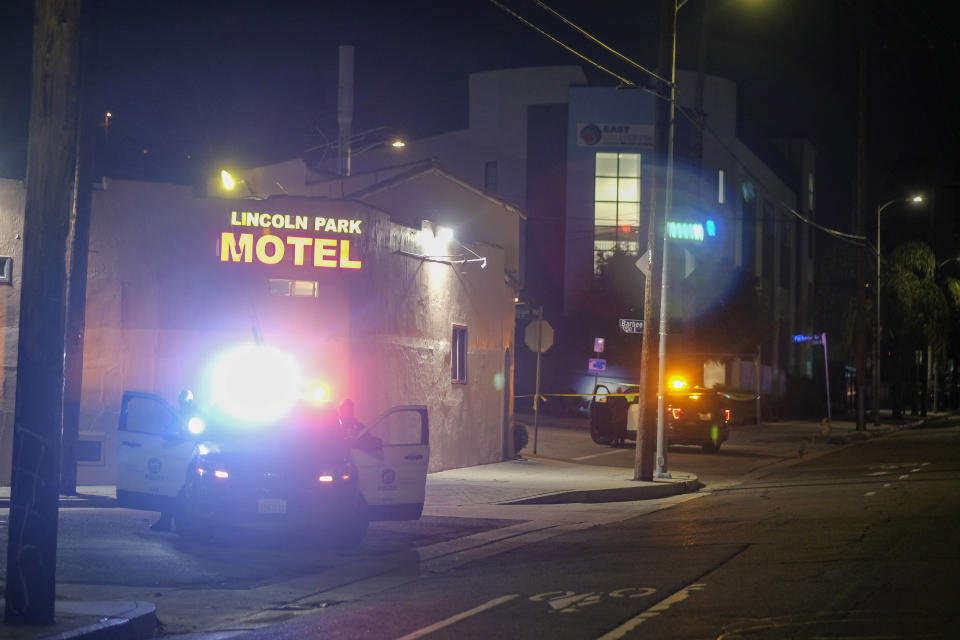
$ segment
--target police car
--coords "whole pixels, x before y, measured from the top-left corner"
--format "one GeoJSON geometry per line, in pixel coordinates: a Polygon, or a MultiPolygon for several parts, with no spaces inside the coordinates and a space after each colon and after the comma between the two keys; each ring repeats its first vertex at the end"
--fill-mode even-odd
{"type": "Polygon", "coordinates": [[[417,520],[422,513],[429,456],[429,426],[427,408],[421,405],[395,406],[366,425],[344,423],[336,408],[315,393],[304,396],[303,390],[279,399],[292,382],[272,373],[276,368],[263,365],[264,348],[256,346],[246,352],[258,356],[257,375],[247,375],[237,361],[228,361],[223,373],[243,379],[229,383],[226,396],[213,385],[211,401],[202,408],[194,402],[175,408],[155,394],[132,391],[123,393],[117,437],[117,497],[119,506],[172,513],[178,534],[191,539],[205,539],[226,526],[277,526],[329,531],[346,540],[360,542],[371,520],[417,520]],[[266,400],[279,400],[275,407],[266,400]]]}

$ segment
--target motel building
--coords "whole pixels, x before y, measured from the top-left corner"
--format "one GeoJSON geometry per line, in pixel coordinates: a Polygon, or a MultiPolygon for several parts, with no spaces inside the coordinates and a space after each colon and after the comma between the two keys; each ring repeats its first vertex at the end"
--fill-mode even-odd
{"type": "MultiPolygon", "coordinates": [[[[323,389],[335,403],[351,397],[363,422],[391,406],[423,403],[430,411],[431,471],[495,462],[514,455],[509,427],[513,396],[514,300],[518,291],[520,209],[464,182],[431,161],[335,179],[312,174],[303,160],[293,161],[235,173],[236,187],[227,193],[214,180],[205,194],[186,186],[106,179],[93,192],[83,358],[83,374],[77,454],[79,484],[113,484],[115,477],[116,432],[122,392],[132,390],[159,394],[174,406],[180,390],[194,390],[202,407],[207,373],[218,355],[232,347],[257,341],[293,355],[311,384],[323,389]]],[[[0,179],[0,258],[8,276],[0,284],[3,369],[0,402],[0,483],[9,484],[13,434],[24,196],[24,184],[0,179]]]]}

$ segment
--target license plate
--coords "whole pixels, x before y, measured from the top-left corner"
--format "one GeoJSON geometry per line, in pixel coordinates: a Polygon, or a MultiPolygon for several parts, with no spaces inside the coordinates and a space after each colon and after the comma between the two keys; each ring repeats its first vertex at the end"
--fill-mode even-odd
{"type": "Polygon", "coordinates": [[[271,498],[269,499],[259,499],[258,504],[258,509],[259,513],[272,514],[286,514],[286,499],[277,499],[271,498]]]}

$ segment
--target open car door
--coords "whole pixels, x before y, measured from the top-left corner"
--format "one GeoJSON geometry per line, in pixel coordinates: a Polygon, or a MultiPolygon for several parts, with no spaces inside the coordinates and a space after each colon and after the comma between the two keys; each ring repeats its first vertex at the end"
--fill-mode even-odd
{"type": "Polygon", "coordinates": [[[187,435],[180,417],[174,409],[159,396],[140,392],[124,391],[117,433],[117,469],[116,490],[119,506],[148,510],[167,511],[174,507],[177,494],[184,483],[187,466],[192,457],[196,441],[187,435]]]}
{"type": "Polygon", "coordinates": [[[422,405],[404,405],[391,408],[376,418],[371,424],[360,431],[352,445],[351,454],[359,474],[359,488],[367,505],[369,520],[404,520],[417,519],[421,516],[425,495],[425,483],[429,460],[429,427],[427,407],[422,405]]]}

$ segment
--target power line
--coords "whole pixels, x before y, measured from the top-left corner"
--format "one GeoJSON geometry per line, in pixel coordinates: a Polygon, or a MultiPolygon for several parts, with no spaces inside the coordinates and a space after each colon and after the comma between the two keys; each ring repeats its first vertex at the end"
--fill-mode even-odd
{"type": "Polygon", "coordinates": [[[497,6],[523,23],[575,55],[599,69],[619,80],[624,84],[631,86],[635,86],[635,83],[592,60],[545,31],[541,29],[526,19],[496,0],[490,0],[491,3],[497,6]]]}
{"type": "Polygon", "coordinates": [[[672,84],[669,80],[648,69],[604,43],[550,7],[540,0],[534,0],[535,3],[568,26],[575,30],[585,37],[621,59],[631,65],[666,84],[668,87],[672,84]]]}

